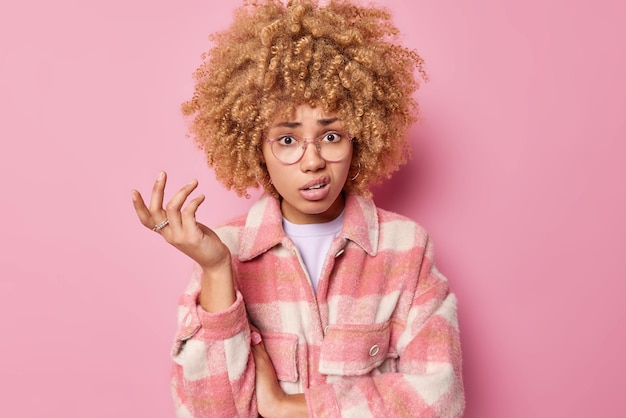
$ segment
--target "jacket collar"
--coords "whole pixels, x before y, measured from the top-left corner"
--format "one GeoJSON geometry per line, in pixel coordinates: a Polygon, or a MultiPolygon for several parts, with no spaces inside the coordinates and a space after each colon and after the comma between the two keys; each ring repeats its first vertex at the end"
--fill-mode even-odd
{"type": "MultiPolygon", "coordinates": [[[[251,207],[239,237],[239,252],[238,257],[240,261],[248,261],[269,250],[283,241],[286,237],[282,224],[283,219],[278,199],[266,193],[251,207]]],[[[344,212],[344,224],[339,237],[353,241],[372,257],[377,253],[379,229],[377,210],[373,201],[356,195],[347,194],[344,212]]]]}

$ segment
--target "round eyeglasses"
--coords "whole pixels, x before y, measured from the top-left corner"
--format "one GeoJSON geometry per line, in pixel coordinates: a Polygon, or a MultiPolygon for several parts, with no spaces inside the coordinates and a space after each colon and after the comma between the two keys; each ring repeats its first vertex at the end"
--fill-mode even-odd
{"type": "Polygon", "coordinates": [[[308,143],[314,143],[321,158],[327,162],[338,162],[347,156],[350,150],[351,145],[355,138],[345,132],[337,131],[329,131],[316,138],[303,138],[295,134],[282,135],[275,138],[264,140],[270,144],[273,155],[277,159],[282,163],[288,165],[294,164],[301,160],[305,152],[308,143]]]}

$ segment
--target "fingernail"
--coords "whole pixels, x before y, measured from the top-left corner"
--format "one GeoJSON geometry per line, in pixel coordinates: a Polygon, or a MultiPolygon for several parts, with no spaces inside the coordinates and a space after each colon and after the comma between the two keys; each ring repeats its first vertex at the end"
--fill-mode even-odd
{"type": "Polygon", "coordinates": [[[164,176],[164,172],[162,171],[160,171],[158,177],[159,182],[161,180],[163,180],[164,176]]]}
{"type": "Polygon", "coordinates": [[[252,345],[257,345],[261,343],[262,342],[262,338],[260,334],[257,332],[253,332],[255,331],[251,332],[251,341],[252,345]]]}

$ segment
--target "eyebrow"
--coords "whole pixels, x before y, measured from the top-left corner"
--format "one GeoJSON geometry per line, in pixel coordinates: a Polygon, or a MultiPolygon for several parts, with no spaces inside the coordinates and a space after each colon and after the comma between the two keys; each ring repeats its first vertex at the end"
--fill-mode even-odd
{"type": "MultiPolygon", "coordinates": [[[[273,127],[277,127],[296,128],[302,126],[302,123],[298,122],[282,122],[273,126],[273,127]]],[[[336,117],[335,118],[331,118],[321,119],[317,120],[317,124],[323,126],[328,126],[338,121],[340,119],[336,117]]]]}

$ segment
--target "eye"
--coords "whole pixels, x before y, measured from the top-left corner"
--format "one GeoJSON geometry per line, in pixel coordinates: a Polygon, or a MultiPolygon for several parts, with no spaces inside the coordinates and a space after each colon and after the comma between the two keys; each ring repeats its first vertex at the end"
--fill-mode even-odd
{"type": "Polygon", "coordinates": [[[329,143],[334,143],[338,142],[342,139],[342,135],[336,132],[329,132],[325,134],[324,133],[323,140],[324,142],[329,143]]]}
{"type": "Polygon", "coordinates": [[[280,145],[283,146],[291,146],[297,144],[297,140],[292,136],[290,136],[286,135],[286,136],[279,137],[276,142],[280,145]]]}

